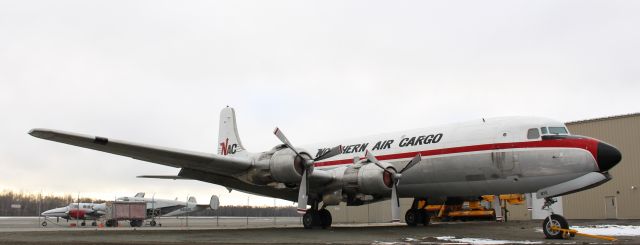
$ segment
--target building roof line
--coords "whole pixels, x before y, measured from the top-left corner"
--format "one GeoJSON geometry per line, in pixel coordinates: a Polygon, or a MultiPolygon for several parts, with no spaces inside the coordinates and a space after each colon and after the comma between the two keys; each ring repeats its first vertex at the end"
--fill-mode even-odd
{"type": "Polygon", "coordinates": [[[573,121],[566,122],[565,124],[577,124],[591,122],[608,120],[624,118],[631,117],[640,116],[640,112],[636,112],[636,113],[623,114],[596,118],[588,119],[573,121]]]}

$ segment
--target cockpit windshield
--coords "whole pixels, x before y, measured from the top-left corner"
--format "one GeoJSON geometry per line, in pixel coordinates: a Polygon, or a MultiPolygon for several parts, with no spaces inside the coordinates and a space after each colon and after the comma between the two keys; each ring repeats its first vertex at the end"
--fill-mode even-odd
{"type": "Polygon", "coordinates": [[[549,127],[549,134],[557,134],[555,135],[561,134],[565,135],[569,133],[565,127],[549,127]]]}

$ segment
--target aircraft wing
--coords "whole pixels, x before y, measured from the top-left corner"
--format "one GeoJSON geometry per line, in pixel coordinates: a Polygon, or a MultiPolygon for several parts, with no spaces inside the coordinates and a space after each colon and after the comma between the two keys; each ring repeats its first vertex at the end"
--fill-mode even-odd
{"type": "Polygon", "coordinates": [[[218,155],[168,148],[141,144],[95,136],[86,135],[56,130],[46,129],[33,129],[28,133],[35,137],[81,147],[129,157],[140,160],[164,165],[173,167],[194,169],[222,175],[231,175],[239,173],[247,169],[251,166],[251,161],[243,159],[234,158],[218,155]]]}

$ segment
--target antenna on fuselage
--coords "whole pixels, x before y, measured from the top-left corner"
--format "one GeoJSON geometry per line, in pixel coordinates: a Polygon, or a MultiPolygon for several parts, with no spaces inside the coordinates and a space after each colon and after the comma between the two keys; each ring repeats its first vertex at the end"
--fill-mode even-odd
{"type": "Polygon", "coordinates": [[[482,118],[483,123],[486,122],[485,119],[486,118],[482,118]]]}

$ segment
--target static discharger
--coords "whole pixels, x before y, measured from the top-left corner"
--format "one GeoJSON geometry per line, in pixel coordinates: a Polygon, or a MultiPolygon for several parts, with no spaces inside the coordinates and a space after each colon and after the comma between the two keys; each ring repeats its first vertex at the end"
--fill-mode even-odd
{"type": "Polygon", "coordinates": [[[617,239],[613,237],[597,235],[593,235],[589,234],[581,233],[576,230],[570,229],[563,229],[557,226],[552,226],[551,229],[563,232],[563,237],[566,239],[570,237],[574,237],[576,235],[605,240],[612,241],[617,241],[617,239]]]}

